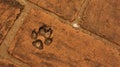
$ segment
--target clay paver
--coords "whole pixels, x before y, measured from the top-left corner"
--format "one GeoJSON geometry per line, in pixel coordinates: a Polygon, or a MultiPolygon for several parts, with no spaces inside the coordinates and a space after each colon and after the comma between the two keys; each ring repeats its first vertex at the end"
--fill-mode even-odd
{"type": "Polygon", "coordinates": [[[79,11],[84,0],[51,0],[53,1],[49,0],[27,0],[33,3],[46,10],[50,11],[54,13],[60,17],[66,20],[72,21],[76,18],[77,18],[79,11]]]}
{"type": "Polygon", "coordinates": [[[114,0],[116,1],[111,0],[107,1],[109,0],[91,0],[87,6],[84,12],[83,17],[83,21],[84,22],[80,23],[81,27],[89,31],[91,31],[91,32],[101,36],[102,37],[108,39],[108,40],[113,42],[119,45],[120,45],[120,33],[119,35],[120,31],[120,12],[119,8],[120,10],[120,4],[119,6],[120,0],[114,0]]]}
{"type": "Polygon", "coordinates": [[[10,61],[4,59],[0,59],[0,67],[19,67],[10,61]]]}
{"type": "MultiPolygon", "coordinates": [[[[85,66],[94,67],[100,67],[104,66],[109,67],[116,67],[120,66],[120,58],[119,53],[120,53],[117,49],[110,46],[106,43],[91,36],[80,31],[78,31],[74,29],[70,26],[63,23],[54,17],[38,9],[32,8],[34,9],[31,9],[29,14],[26,18],[22,26],[17,33],[17,34],[15,37],[15,38],[11,44],[11,45],[8,51],[11,55],[24,62],[34,67],[40,67],[44,66],[49,67],[87,67],[85,66]],[[52,33],[53,38],[53,42],[49,46],[45,46],[45,43],[43,50],[40,50],[36,48],[32,45],[33,39],[31,39],[31,33],[33,29],[37,30],[43,23],[49,25],[53,30],[53,35],[52,33]]],[[[38,37],[43,41],[44,41],[44,38],[42,37],[38,37]]]]}
{"type": "Polygon", "coordinates": [[[22,5],[21,5],[17,2],[14,0],[0,0],[0,45],[1,43],[5,37],[7,33],[11,27],[14,23],[14,22],[18,17],[22,8],[22,5]]]}

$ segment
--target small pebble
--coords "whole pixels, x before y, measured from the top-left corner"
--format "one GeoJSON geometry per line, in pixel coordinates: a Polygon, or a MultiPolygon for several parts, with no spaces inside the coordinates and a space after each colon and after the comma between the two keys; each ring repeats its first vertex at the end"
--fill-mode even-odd
{"type": "Polygon", "coordinates": [[[72,23],[72,26],[75,28],[79,28],[79,27],[78,23],[72,23]]]}
{"type": "Polygon", "coordinates": [[[47,45],[50,45],[52,43],[53,39],[51,38],[46,38],[44,42],[46,46],[47,45]]]}
{"type": "Polygon", "coordinates": [[[39,39],[38,39],[32,42],[32,44],[33,46],[39,49],[43,49],[43,44],[41,40],[39,39]]]}
{"type": "Polygon", "coordinates": [[[38,36],[36,31],[34,29],[31,34],[31,38],[33,39],[37,39],[38,36]]]}

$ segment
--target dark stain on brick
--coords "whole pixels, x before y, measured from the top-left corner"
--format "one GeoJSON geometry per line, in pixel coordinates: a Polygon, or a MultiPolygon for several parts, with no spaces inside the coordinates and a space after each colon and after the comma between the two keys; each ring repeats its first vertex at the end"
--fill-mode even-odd
{"type": "Polygon", "coordinates": [[[44,48],[42,41],[39,39],[38,39],[32,42],[32,44],[33,46],[41,50],[42,49],[44,48]]]}
{"type": "Polygon", "coordinates": [[[47,38],[51,37],[53,30],[50,28],[46,28],[45,38],[47,38]]]}
{"type": "Polygon", "coordinates": [[[38,34],[44,36],[46,32],[46,28],[45,30],[46,26],[44,23],[39,29],[38,34]]]}
{"type": "Polygon", "coordinates": [[[38,35],[36,31],[34,29],[31,34],[31,38],[33,39],[37,39],[38,35]]]}
{"type": "Polygon", "coordinates": [[[47,45],[50,45],[52,43],[53,39],[54,38],[46,38],[44,42],[46,46],[47,45]]]}

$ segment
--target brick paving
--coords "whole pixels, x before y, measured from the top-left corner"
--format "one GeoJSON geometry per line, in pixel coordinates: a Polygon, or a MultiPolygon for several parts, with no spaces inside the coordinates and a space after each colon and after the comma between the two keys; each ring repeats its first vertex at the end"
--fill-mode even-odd
{"type": "Polygon", "coordinates": [[[83,21],[80,23],[81,27],[85,29],[90,31],[91,32],[96,34],[113,42],[119,45],[120,45],[120,33],[119,35],[120,29],[120,19],[119,21],[120,17],[120,11],[118,10],[120,7],[119,2],[120,2],[119,0],[111,2],[109,2],[106,0],[105,1],[103,0],[100,1],[98,0],[95,1],[91,0],[87,6],[82,16],[83,21]]]}
{"type": "Polygon", "coordinates": [[[35,4],[36,5],[37,5],[42,8],[49,11],[54,13],[60,17],[66,20],[72,21],[76,19],[79,13],[81,6],[80,8],[81,4],[82,6],[83,0],[70,0],[72,1],[66,0],[52,0],[54,1],[48,0],[43,0],[45,1],[41,0],[27,0],[35,4]]]}
{"type": "Polygon", "coordinates": [[[7,0],[9,1],[5,0],[7,1],[1,0],[0,1],[0,44],[5,37],[7,33],[11,27],[14,23],[14,22],[17,18],[19,16],[20,12],[22,9],[22,5],[21,5],[17,2],[13,0],[11,1],[7,0]],[[13,3],[15,4],[12,4],[13,3]]]}
{"type": "Polygon", "coordinates": [[[7,60],[3,59],[1,59],[0,62],[0,67],[18,67],[17,65],[13,65],[15,64],[7,60]]]}
{"type": "Polygon", "coordinates": [[[48,0],[0,0],[0,31],[1,35],[0,40],[1,44],[0,49],[0,67],[119,67],[120,65],[120,59],[119,32],[120,27],[119,26],[119,20],[120,16],[119,11],[119,1],[117,0],[116,1],[100,0],[101,1],[95,0],[86,1],[80,0],[52,0],[54,1],[48,0]],[[44,35],[38,34],[40,28],[43,24],[44,25],[48,26],[48,31],[47,29],[42,31],[44,35]],[[51,44],[47,45],[46,46],[45,39],[46,41],[46,37],[43,36],[48,36],[51,34],[50,38],[52,38],[51,44]],[[42,43],[42,47],[44,48],[38,48],[41,47],[41,43],[36,44],[36,46],[33,46],[33,41],[37,40],[38,38],[42,43]],[[38,35],[36,39],[31,38],[31,34],[34,29],[37,33],[33,35],[35,36],[38,35]],[[49,29],[51,28],[53,32],[49,34],[49,29]]]}

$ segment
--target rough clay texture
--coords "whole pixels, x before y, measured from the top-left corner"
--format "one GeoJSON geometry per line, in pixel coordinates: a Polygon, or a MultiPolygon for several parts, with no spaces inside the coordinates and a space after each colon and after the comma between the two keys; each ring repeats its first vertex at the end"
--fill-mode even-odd
{"type": "Polygon", "coordinates": [[[19,67],[15,65],[11,62],[7,60],[3,59],[1,59],[0,62],[0,67],[19,67]]]}
{"type": "Polygon", "coordinates": [[[17,18],[19,16],[20,12],[22,9],[22,4],[21,6],[18,2],[11,0],[12,1],[8,0],[0,0],[0,44],[5,37],[7,33],[11,27],[14,23],[14,22],[17,18]]]}
{"type": "Polygon", "coordinates": [[[111,0],[110,1],[106,0],[91,0],[88,5],[87,5],[85,10],[84,11],[83,16],[82,14],[83,22],[80,23],[81,27],[82,27],[87,30],[89,30],[89,31],[98,35],[111,41],[119,45],[120,45],[120,33],[119,35],[120,31],[120,12],[119,8],[120,10],[120,6],[119,4],[120,0],[111,1],[111,0]]]}
{"type": "Polygon", "coordinates": [[[120,30],[119,23],[120,14],[119,9],[120,9],[119,4],[119,0],[111,1],[113,0],[83,0],[32,0],[0,0],[0,67],[119,67],[120,65],[120,47],[119,28],[120,30]],[[49,46],[44,44],[45,38],[41,36],[40,36],[36,39],[40,39],[43,43],[43,49],[38,49],[31,44],[35,40],[31,38],[31,34],[34,29],[38,32],[39,27],[40,27],[44,24],[48,26],[53,30],[52,35],[53,40],[51,44],[49,46]],[[77,28],[72,27],[72,23],[77,23],[79,27],[77,28]]]}
{"type": "Polygon", "coordinates": [[[51,0],[53,1],[49,0],[27,0],[35,4],[44,9],[54,13],[60,17],[66,20],[72,21],[76,19],[74,18],[77,18],[78,14],[82,4],[83,0],[51,0]]]}

